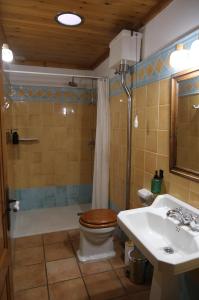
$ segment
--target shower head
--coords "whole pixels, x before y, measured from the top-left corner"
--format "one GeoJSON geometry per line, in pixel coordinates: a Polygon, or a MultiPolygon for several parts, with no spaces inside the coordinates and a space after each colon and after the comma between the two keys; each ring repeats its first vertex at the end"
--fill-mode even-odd
{"type": "Polygon", "coordinates": [[[73,87],[77,87],[78,86],[76,82],[74,81],[74,77],[72,77],[72,81],[68,82],[68,86],[73,87]]]}

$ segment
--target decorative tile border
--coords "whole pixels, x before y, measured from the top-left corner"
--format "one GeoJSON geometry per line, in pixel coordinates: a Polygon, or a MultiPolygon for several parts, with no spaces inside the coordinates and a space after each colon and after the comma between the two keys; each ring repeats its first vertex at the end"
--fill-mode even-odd
{"type": "MultiPolygon", "coordinates": [[[[112,96],[116,96],[120,95],[125,92],[124,91],[122,87],[120,79],[120,75],[118,75],[114,76],[114,77],[110,79],[110,94],[111,98],[112,96]]],[[[126,79],[128,88],[131,89],[131,80],[132,74],[129,72],[127,75],[126,79]]]]}
{"type": "Polygon", "coordinates": [[[38,188],[16,189],[12,189],[10,192],[10,198],[20,201],[20,210],[28,210],[41,208],[56,207],[60,207],[75,204],[90,203],[92,198],[92,184],[84,184],[86,185],[80,184],[82,185],[76,185],[54,186],[44,187],[38,188]]]}
{"type": "MultiPolygon", "coordinates": [[[[191,45],[194,40],[198,39],[198,30],[197,30],[173,43],[169,46],[159,51],[152,55],[147,59],[137,64],[136,69],[137,67],[137,83],[135,86],[135,79],[134,81],[133,88],[142,86],[151,83],[155,81],[161,80],[169,77],[175,73],[182,71],[182,67],[177,69],[171,67],[169,63],[170,55],[176,48],[177,43],[178,44],[183,44],[185,49],[190,49],[191,45]]],[[[135,65],[131,70],[132,74],[133,73],[135,69],[135,65]]]]}
{"type": "MultiPolygon", "coordinates": [[[[171,67],[169,63],[170,54],[176,49],[176,45],[182,43],[185,49],[190,49],[191,45],[194,40],[198,39],[198,29],[190,34],[176,41],[176,42],[152,55],[147,59],[140,62],[135,66],[131,67],[130,73],[133,77],[133,81],[130,88],[132,89],[143,86],[156,81],[171,77],[175,73],[182,71],[182,68],[176,69],[171,67]],[[137,70],[137,75],[135,75],[135,70],[137,70]]],[[[117,96],[123,93],[123,90],[121,86],[120,80],[120,76],[116,74],[110,81],[110,96],[117,96]]]]}
{"type": "MultiPolygon", "coordinates": [[[[92,89],[84,88],[61,87],[36,86],[16,85],[12,85],[7,93],[8,94],[9,94],[10,99],[14,101],[40,101],[57,102],[66,103],[64,102],[71,103],[88,104],[91,102],[92,94],[92,89]]],[[[96,99],[96,89],[94,92],[94,99],[96,99]]]]}

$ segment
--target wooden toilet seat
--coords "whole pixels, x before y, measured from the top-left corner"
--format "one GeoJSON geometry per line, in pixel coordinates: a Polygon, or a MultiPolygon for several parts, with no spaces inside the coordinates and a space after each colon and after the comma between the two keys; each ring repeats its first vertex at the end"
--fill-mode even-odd
{"type": "Polygon", "coordinates": [[[93,209],[86,212],[81,215],[79,220],[80,224],[86,227],[91,228],[104,228],[113,227],[117,225],[117,215],[113,210],[109,209],[93,209]]]}

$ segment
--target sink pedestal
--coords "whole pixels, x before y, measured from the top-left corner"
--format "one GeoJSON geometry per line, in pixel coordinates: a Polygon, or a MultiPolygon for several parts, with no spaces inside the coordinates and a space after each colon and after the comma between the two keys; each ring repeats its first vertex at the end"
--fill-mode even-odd
{"type": "Polygon", "coordinates": [[[180,298],[180,291],[179,276],[175,276],[169,273],[164,272],[160,272],[154,269],[154,271],[150,295],[150,300],[173,300],[171,299],[179,300],[180,298]]]}

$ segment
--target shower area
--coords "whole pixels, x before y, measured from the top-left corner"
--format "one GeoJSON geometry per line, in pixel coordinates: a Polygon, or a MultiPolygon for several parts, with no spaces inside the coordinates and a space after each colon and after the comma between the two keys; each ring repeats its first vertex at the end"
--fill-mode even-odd
{"type": "Polygon", "coordinates": [[[7,150],[7,176],[9,191],[9,198],[19,201],[19,212],[11,212],[12,234],[14,237],[78,228],[78,213],[91,208],[96,125],[96,109],[97,87],[95,79],[75,76],[59,76],[51,74],[17,72],[13,73],[5,73],[4,109],[7,150]]]}

